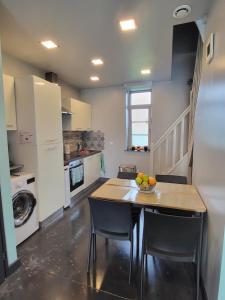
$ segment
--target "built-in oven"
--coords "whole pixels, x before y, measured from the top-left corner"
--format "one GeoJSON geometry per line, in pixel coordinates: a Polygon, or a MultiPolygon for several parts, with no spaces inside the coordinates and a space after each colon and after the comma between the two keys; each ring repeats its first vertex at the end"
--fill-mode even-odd
{"type": "Polygon", "coordinates": [[[76,160],[69,163],[69,170],[70,188],[70,192],[72,192],[79,187],[84,184],[84,169],[83,160],[81,159],[77,160],[76,160]]]}

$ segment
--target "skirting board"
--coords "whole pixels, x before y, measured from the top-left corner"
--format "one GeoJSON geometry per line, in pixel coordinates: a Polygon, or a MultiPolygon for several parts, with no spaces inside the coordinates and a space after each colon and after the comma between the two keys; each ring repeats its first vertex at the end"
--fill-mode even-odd
{"type": "Polygon", "coordinates": [[[21,263],[20,259],[17,259],[16,261],[8,266],[6,266],[6,275],[7,277],[13,273],[20,267],[21,263]]]}
{"type": "Polygon", "coordinates": [[[47,228],[49,226],[63,217],[64,212],[63,208],[61,208],[56,211],[56,212],[51,215],[46,219],[44,221],[40,222],[40,228],[43,229],[47,228]]]}

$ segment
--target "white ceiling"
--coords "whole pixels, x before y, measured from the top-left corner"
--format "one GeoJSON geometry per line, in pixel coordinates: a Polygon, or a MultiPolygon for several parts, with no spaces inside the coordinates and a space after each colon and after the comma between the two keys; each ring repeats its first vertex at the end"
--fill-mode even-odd
{"type": "Polygon", "coordinates": [[[171,73],[172,43],[172,32],[174,24],[197,20],[207,13],[209,0],[152,0],[27,0],[1,0],[0,5],[0,28],[3,50],[44,70],[56,72],[60,78],[75,86],[82,88],[97,86],[108,86],[146,79],[151,80],[169,80],[171,73]],[[175,7],[182,4],[190,4],[192,8],[192,14],[183,20],[176,20],[171,16],[175,7]],[[118,25],[119,19],[124,19],[134,17],[138,28],[135,32],[121,32],[118,25]],[[52,50],[44,49],[39,42],[46,39],[51,39],[59,44],[59,48],[52,50]],[[92,66],[90,60],[95,57],[102,57],[105,63],[101,68],[92,66]],[[149,68],[153,71],[150,76],[145,77],[139,73],[141,68],[149,68]],[[97,75],[101,78],[99,82],[90,82],[90,75],[97,75]]]}

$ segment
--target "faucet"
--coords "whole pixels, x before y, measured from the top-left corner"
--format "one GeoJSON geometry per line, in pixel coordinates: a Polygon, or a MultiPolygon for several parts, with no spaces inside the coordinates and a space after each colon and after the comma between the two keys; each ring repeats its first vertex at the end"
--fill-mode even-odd
{"type": "Polygon", "coordinates": [[[77,152],[79,152],[81,147],[81,143],[79,141],[77,144],[77,152]]]}

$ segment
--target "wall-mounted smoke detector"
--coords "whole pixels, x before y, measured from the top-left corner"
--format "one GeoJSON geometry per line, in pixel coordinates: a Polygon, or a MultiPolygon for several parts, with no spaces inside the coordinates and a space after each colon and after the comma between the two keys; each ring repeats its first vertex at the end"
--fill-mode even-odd
{"type": "Polygon", "coordinates": [[[183,5],[179,6],[174,10],[173,15],[174,18],[184,18],[188,16],[191,12],[191,6],[187,5],[183,5]]]}

